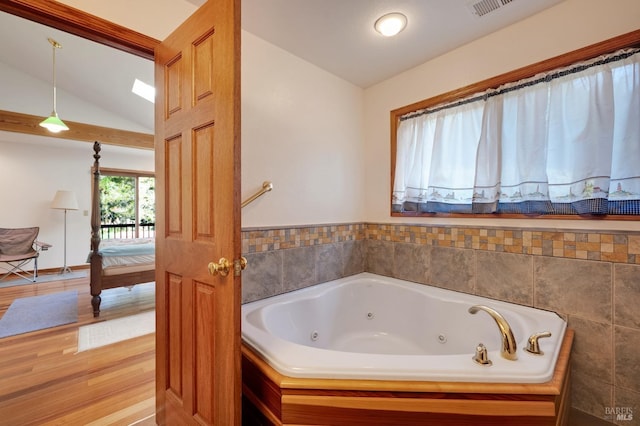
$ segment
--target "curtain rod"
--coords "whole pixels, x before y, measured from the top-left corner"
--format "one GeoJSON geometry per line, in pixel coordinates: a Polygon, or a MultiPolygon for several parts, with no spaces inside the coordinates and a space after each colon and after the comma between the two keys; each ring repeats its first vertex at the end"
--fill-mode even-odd
{"type": "Polygon", "coordinates": [[[518,82],[503,84],[508,87],[487,90],[481,94],[475,96],[432,108],[428,108],[405,114],[398,119],[403,121],[421,116],[456,107],[479,101],[485,101],[489,98],[542,83],[547,83],[555,79],[583,71],[592,67],[622,60],[640,52],[640,49],[626,49],[615,52],[608,56],[593,62],[579,64],[557,71],[551,71],[547,74],[539,78],[531,77],[535,79],[529,81],[519,80],[524,82],[518,84],[518,82]]]}

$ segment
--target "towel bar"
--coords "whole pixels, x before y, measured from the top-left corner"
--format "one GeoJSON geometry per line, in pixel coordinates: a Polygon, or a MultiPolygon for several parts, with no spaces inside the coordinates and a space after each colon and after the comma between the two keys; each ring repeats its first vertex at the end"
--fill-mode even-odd
{"type": "Polygon", "coordinates": [[[253,195],[244,201],[242,202],[241,207],[243,208],[265,193],[270,191],[273,189],[273,185],[270,181],[265,181],[262,185],[262,189],[261,189],[253,195]]]}

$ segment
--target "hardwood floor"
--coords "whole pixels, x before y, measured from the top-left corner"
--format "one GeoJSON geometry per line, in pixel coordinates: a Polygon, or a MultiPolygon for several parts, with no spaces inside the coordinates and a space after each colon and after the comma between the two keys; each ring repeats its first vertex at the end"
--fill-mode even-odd
{"type": "Polygon", "coordinates": [[[155,333],[77,354],[77,335],[80,326],[92,323],[126,316],[153,309],[155,304],[155,288],[153,283],[134,286],[131,290],[121,288],[104,291],[100,318],[94,320],[91,309],[88,278],[0,288],[0,316],[4,314],[14,299],[75,289],[78,291],[78,322],[53,328],[0,339],[0,425],[155,425],[155,333]]]}

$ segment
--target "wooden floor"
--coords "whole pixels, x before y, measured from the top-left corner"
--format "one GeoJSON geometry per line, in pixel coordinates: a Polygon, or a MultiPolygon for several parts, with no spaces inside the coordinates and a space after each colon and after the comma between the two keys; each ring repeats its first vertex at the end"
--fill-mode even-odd
{"type": "Polygon", "coordinates": [[[137,285],[130,290],[123,288],[104,291],[100,318],[94,320],[91,309],[88,278],[0,288],[0,316],[4,314],[14,299],[76,289],[78,293],[78,322],[53,328],[0,339],[0,425],[155,425],[155,333],[77,354],[77,337],[79,326],[134,314],[154,309],[155,301],[154,283],[137,285]]]}

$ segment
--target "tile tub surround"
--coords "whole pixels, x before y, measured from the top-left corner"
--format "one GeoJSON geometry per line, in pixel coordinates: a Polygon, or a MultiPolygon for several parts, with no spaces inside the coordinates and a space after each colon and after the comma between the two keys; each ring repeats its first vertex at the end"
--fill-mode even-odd
{"type": "Polygon", "coordinates": [[[364,240],[356,240],[305,247],[266,251],[257,253],[245,253],[248,262],[248,266],[243,273],[243,303],[254,301],[339,278],[364,272],[364,240]]]}
{"type": "Polygon", "coordinates": [[[361,223],[243,231],[243,250],[251,266],[243,274],[243,301],[247,302],[356,273],[365,271],[558,312],[576,332],[572,357],[573,381],[573,408],[610,421],[607,411],[617,408],[631,408],[635,414],[633,421],[618,422],[627,425],[640,425],[640,334],[640,237],[639,233],[529,230],[361,223]]]}
{"type": "Polygon", "coordinates": [[[324,225],[282,228],[254,229],[243,229],[242,234],[242,244],[243,254],[247,259],[249,267],[243,272],[243,303],[261,299],[293,290],[351,275],[364,271],[364,249],[366,225],[361,223],[353,224],[324,225]]]}

